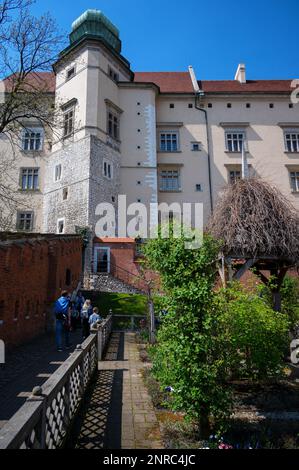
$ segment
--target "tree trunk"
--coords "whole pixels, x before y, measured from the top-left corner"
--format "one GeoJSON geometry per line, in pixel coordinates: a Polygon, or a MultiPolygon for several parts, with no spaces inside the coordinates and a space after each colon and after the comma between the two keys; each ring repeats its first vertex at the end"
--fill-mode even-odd
{"type": "Polygon", "coordinates": [[[201,413],[199,423],[200,433],[200,437],[203,439],[209,439],[209,438],[211,434],[211,429],[209,417],[209,413],[204,407],[201,413]]]}

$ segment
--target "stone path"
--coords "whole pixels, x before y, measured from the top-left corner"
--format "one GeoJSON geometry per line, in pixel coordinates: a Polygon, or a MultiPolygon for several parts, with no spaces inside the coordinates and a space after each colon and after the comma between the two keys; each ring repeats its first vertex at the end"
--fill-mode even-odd
{"type": "Polygon", "coordinates": [[[151,400],[142,379],[142,370],[144,366],[140,360],[134,333],[113,333],[105,360],[99,364],[99,372],[96,379],[87,396],[84,409],[76,425],[74,442],[70,443],[70,447],[94,449],[163,449],[159,425],[151,400]]]}
{"type": "Polygon", "coordinates": [[[71,334],[72,349],[59,353],[56,350],[54,335],[45,335],[17,348],[6,354],[6,365],[0,365],[0,428],[12,417],[25,402],[35,386],[40,386],[53,374],[75,349],[76,345],[81,343],[81,330],[71,334]]]}

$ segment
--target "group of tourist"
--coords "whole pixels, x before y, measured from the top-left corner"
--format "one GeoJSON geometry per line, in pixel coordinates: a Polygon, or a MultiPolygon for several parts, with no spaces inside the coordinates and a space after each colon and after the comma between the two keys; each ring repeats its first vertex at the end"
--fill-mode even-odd
{"type": "Polygon", "coordinates": [[[67,291],[63,291],[60,298],[55,302],[54,311],[56,323],[56,343],[58,351],[61,352],[62,348],[63,336],[65,340],[65,347],[67,350],[71,348],[70,339],[70,332],[75,331],[79,328],[82,328],[83,341],[90,335],[90,328],[102,320],[99,314],[99,310],[97,307],[93,307],[90,300],[85,300],[81,292],[79,291],[76,296],[71,296],[67,291]]]}

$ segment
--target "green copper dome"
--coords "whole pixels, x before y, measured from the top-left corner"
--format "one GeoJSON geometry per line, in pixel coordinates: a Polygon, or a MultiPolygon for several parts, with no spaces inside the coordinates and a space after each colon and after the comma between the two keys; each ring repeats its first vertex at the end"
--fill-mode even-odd
{"type": "Polygon", "coordinates": [[[121,51],[121,42],[119,38],[119,31],[101,11],[97,10],[88,10],[81,15],[78,19],[73,22],[72,27],[72,31],[70,35],[70,40],[71,44],[72,44],[87,36],[97,37],[102,39],[111,47],[117,52],[120,53],[121,51]]]}

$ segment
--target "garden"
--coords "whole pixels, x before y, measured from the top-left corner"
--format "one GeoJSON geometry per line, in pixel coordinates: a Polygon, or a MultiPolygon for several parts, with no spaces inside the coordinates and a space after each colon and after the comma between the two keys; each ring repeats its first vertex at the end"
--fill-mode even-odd
{"type": "MultiPolygon", "coordinates": [[[[205,233],[201,249],[186,250],[186,237],[176,238],[172,229],[169,237],[148,241],[144,250],[146,264],[160,275],[163,295],[155,297],[155,310],[159,317],[159,325],[155,345],[140,344],[141,358],[151,366],[145,368],[144,377],[159,416],[166,446],[170,448],[218,448],[222,449],[251,448],[299,448],[299,368],[290,362],[290,341],[296,337],[299,321],[299,294],[298,275],[286,275],[288,269],[282,269],[288,259],[288,267],[296,268],[298,257],[298,219],[279,194],[273,193],[271,188],[263,182],[240,181],[233,189],[235,204],[239,203],[238,196],[242,195],[244,207],[227,206],[221,237],[215,233],[215,227],[220,228],[212,219],[209,232],[205,233]],[[241,283],[237,278],[220,276],[219,253],[225,257],[232,253],[225,236],[242,242],[238,248],[240,258],[271,261],[270,265],[249,264],[247,281],[241,283]],[[245,185],[250,186],[250,198],[252,198],[252,184],[259,200],[259,189],[270,192],[262,204],[246,200],[246,189],[245,185]],[[277,228],[286,223],[287,227],[277,235],[277,228]],[[234,224],[226,231],[234,216],[234,224]],[[241,230],[237,228],[241,217],[241,230]],[[265,269],[271,273],[266,278],[265,269]],[[237,233],[232,234],[233,226],[237,233]],[[263,219],[259,218],[263,210],[263,219]]],[[[231,266],[222,267],[222,274],[232,270],[231,266]]],[[[144,332],[139,340],[145,344],[144,332]]]]}

